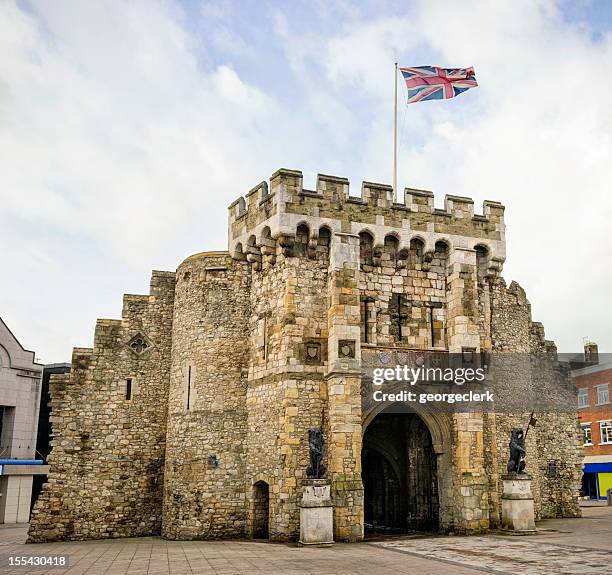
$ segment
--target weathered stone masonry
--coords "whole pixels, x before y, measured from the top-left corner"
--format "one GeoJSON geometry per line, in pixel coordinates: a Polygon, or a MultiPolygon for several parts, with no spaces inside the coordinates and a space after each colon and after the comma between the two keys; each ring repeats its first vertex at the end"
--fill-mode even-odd
{"type": "MultiPolygon", "coordinates": [[[[505,257],[503,205],[485,201],[483,215],[475,215],[471,199],[447,195],[444,210],[435,209],[431,192],[406,188],[402,203],[394,203],[391,187],[364,182],[360,198],[349,196],[347,179],[320,175],[315,190],[303,190],[301,171],[280,170],[229,207],[229,251],[199,253],[184,260],[175,273],[153,272],[150,296],[125,296],[122,319],[98,321],[93,349],[74,349],[72,374],[52,380],[53,447],[50,478],[33,512],[30,541],[96,538],[159,534],[174,539],[268,536],[274,540],[295,540],[299,532],[299,502],[308,459],[307,429],[323,424],[327,449],[325,462],[332,485],[335,539],[357,541],[364,536],[364,496],[361,453],[364,433],[381,409],[368,399],[367,368],[407,361],[417,352],[453,353],[470,352],[542,352],[554,358],[554,343],[545,341],[542,326],[532,322],[529,303],[518,283],[507,287],[500,274],[505,257]]],[[[504,472],[510,428],[525,424],[528,413],[433,413],[423,410],[413,428],[431,436],[431,446],[418,451],[436,459],[435,518],[439,530],[474,534],[499,525],[501,476],[504,472]]],[[[541,423],[528,436],[537,516],[575,515],[580,461],[580,435],[575,413],[539,413],[541,423]]],[[[556,381],[554,392],[573,402],[573,392],[564,370],[534,365],[527,359],[500,377],[533,393],[543,381],[556,381]]],[[[410,507],[414,520],[426,524],[419,501],[410,507]]],[[[413,469],[406,475],[412,483],[420,481],[413,469]]]]}
{"type": "Polygon", "coordinates": [[[150,296],[124,295],[123,320],[99,320],[96,326],[93,349],[74,348],[71,374],[51,378],[52,450],[48,460],[52,471],[32,515],[30,540],[35,541],[152,535],[160,532],[167,410],[174,290],[174,273],[153,271],[150,296]],[[131,382],[131,399],[127,398],[128,381],[131,382]]]}

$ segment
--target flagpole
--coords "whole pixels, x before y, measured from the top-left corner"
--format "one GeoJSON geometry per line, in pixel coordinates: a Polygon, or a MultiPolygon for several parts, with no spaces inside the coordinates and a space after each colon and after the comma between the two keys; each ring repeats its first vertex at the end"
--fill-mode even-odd
{"type": "Polygon", "coordinates": [[[398,66],[396,61],[394,68],[395,72],[394,79],[394,126],[393,149],[393,193],[394,199],[396,202],[398,197],[397,192],[397,76],[398,66]]]}
{"type": "Polygon", "coordinates": [[[532,410],[530,417],[530,419],[528,423],[527,429],[525,433],[524,438],[526,439],[529,429],[532,424],[532,421],[534,421],[534,413],[532,410]]]}

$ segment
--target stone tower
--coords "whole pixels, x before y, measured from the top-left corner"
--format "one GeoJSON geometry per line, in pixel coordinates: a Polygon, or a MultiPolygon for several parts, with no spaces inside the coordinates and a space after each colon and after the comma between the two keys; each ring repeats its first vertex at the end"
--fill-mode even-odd
{"type": "MultiPolygon", "coordinates": [[[[326,444],[325,465],[332,485],[335,540],[362,540],[366,524],[470,533],[482,532],[500,523],[499,498],[510,428],[525,424],[525,413],[437,413],[387,414],[369,398],[372,367],[412,362],[419,353],[542,352],[555,356],[554,343],[545,341],[542,325],[533,322],[524,290],[514,282],[508,288],[500,275],[505,256],[504,207],[496,202],[485,202],[483,215],[475,215],[471,199],[446,195],[443,209],[436,209],[432,192],[406,188],[401,203],[396,203],[390,186],[364,182],[360,197],[350,196],[347,179],[319,174],[315,190],[303,189],[301,172],[282,169],[229,206],[229,251],[205,252],[188,257],[174,273],[154,272],[150,296],[126,296],[122,321],[99,320],[93,350],[75,350],[72,375],[54,380],[51,388],[54,432],[50,479],[35,508],[30,530],[31,541],[158,534],[175,539],[247,537],[294,540],[299,532],[299,502],[308,459],[308,428],[323,426],[326,444]]],[[[541,423],[528,439],[538,517],[577,515],[577,487],[580,468],[580,434],[575,411],[539,413],[541,423]]],[[[525,360],[517,368],[521,385],[535,390],[544,376],[525,360]]],[[[555,393],[573,402],[573,389],[565,371],[554,369],[555,393]]]]}

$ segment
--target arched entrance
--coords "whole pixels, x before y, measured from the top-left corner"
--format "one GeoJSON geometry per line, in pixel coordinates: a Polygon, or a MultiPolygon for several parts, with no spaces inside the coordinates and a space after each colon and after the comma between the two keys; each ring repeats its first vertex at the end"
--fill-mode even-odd
{"type": "Polygon", "coordinates": [[[379,414],[369,423],[364,433],[362,455],[362,475],[364,487],[364,513],[367,532],[437,531],[439,526],[439,510],[437,468],[437,458],[433,448],[432,438],[428,428],[418,415],[393,409],[379,414]]]}
{"type": "Polygon", "coordinates": [[[253,487],[253,538],[258,539],[269,539],[269,485],[264,481],[257,481],[253,487]]]}

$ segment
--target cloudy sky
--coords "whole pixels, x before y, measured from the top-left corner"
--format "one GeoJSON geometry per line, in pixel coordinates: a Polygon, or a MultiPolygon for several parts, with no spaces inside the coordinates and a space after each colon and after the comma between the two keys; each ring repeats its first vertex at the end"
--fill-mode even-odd
{"type": "Polygon", "coordinates": [[[122,293],[147,293],[150,269],[173,270],[191,252],[226,248],[226,206],[281,166],[304,171],[305,187],[313,187],[317,172],[349,177],[355,195],[363,179],[390,183],[393,61],[405,65],[475,66],[480,87],[450,101],[400,107],[399,185],[434,190],[439,208],[446,193],[474,197],[477,212],[485,198],[506,204],[508,256],[503,275],[526,288],[535,320],[542,321],[561,351],[579,350],[586,335],[612,352],[612,177],[612,33],[612,2],[534,0],[373,2],[281,2],[33,1],[0,0],[0,314],[24,345],[45,362],[69,361],[72,346],[91,346],[95,318],[120,318],[122,293]]]}

